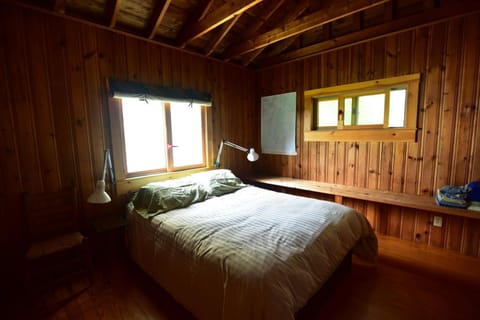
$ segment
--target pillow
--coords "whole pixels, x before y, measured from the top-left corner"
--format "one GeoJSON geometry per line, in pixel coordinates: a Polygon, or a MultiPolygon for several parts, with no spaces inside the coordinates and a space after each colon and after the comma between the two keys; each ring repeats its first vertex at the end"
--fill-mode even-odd
{"type": "Polygon", "coordinates": [[[218,196],[229,193],[230,193],[247,186],[228,169],[216,169],[193,174],[190,177],[193,181],[197,183],[202,185],[206,190],[209,196],[218,196]]]}
{"type": "Polygon", "coordinates": [[[186,207],[193,203],[203,201],[207,198],[208,193],[202,185],[185,179],[178,179],[152,183],[142,187],[137,193],[132,201],[132,203],[137,213],[138,213],[145,218],[150,218],[158,214],[164,213],[174,209],[186,207]]]}

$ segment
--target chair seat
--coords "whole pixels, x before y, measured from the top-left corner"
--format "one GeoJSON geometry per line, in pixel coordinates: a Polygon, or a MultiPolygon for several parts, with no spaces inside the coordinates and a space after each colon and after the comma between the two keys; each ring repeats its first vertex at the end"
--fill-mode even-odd
{"type": "Polygon", "coordinates": [[[85,238],[80,232],[73,232],[67,234],[54,237],[49,239],[36,242],[32,243],[29,248],[26,254],[26,259],[32,260],[66,250],[81,245],[85,238]]]}

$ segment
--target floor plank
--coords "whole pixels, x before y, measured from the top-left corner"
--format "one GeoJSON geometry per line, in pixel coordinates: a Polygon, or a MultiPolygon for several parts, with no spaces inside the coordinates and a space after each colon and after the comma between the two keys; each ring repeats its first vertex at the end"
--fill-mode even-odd
{"type": "MultiPolygon", "coordinates": [[[[477,319],[480,297],[480,259],[461,256],[440,250],[434,250],[399,240],[379,236],[380,256],[378,265],[367,264],[354,257],[351,271],[341,278],[323,301],[310,304],[311,310],[305,315],[304,320],[324,319],[477,319]]],[[[26,307],[23,302],[12,303],[7,311],[7,319],[163,319],[193,320],[192,316],[174,301],[162,288],[157,285],[135,265],[127,259],[117,258],[109,265],[96,269],[94,285],[82,291],[84,284],[80,281],[72,286],[60,288],[38,300],[36,308],[26,307]],[[42,306],[51,306],[50,313],[41,312],[42,306]],[[65,297],[71,296],[75,292],[79,293],[70,300],[64,301],[65,297]]]]}

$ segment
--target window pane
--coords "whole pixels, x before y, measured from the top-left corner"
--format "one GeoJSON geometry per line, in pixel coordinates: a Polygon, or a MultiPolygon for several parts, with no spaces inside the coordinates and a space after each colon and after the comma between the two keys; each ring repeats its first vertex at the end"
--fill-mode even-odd
{"type": "Polygon", "coordinates": [[[172,136],[172,143],[175,147],[173,149],[173,162],[174,167],[190,166],[194,165],[203,164],[203,156],[204,152],[203,147],[202,116],[200,104],[191,106],[187,103],[171,103],[170,105],[172,136]]]}
{"type": "Polygon", "coordinates": [[[131,173],[151,170],[166,169],[166,148],[164,112],[163,104],[159,101],[151,101],[147,102],[131,98],[124,98],[122,101],[122,107],[125,145],[127,172],[131,173]]]}
{"type": "Polygon", "coordinates": [[[335,99],[329,100],[324,100],[318,101],[318,109],[317,126],[320,127],[333,127],[331,126],[337,127],[338,121],[338,99],[335,99]]]}
{"type": "Polygon", "coordinates": [[[392,89],[390,92],[390,100],[389,104],[390,104],[389,116],[388,127],[405,127],[405,118],[406,96],[407,90],[403,88],[401,89],[392,89]]]}
{"type": "Polygon", "coordinates": [[[344,101],[344,125],[348,126],[351,125],[352,125],[352,111],[353,113],[352,104],[352,98],[345,98],[344,101]]]}
{"type": "Polygon", "coordinates": [[[361,96],[357,96],[357,125],[382,125],[384,122],[384,114],[385,94],[377,94],[361,96]]]}

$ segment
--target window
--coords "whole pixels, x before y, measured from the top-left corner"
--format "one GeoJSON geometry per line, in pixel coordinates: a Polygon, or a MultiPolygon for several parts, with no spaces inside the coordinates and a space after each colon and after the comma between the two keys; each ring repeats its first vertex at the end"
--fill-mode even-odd
{"type": "Polygon", "coordinates": [[[204,107],[197,104],[167,102],[156,100],[148,100],[133,98],[121,98],[121,113],[123,132],[123,140],[126,166],[126,176],[134,176],[202,167],[206,167],[205,154],[205,134],[204,107]]]}
{"type": "Polygon", "coordinates": [[[416,137],[416,125],[418,96],[419,74],[410,75],[325,88],[305,91],[305,107],[304,111],[305,125],[304,136],[306,141],[414,141],[416,137]]]}
{"type": "Polygon", "coordinates": [[[212,134],[213,124],[211,107],[213,99],[209,93],[185,88],[168,87],[127,80],[108,78],[108,116],[105,120],[109,122],[113,165],[117,181],[116,186],[118,194],[125,194],[151,182],[185,176],[194,172],[206,170],[214,157],[212,134]]]}

